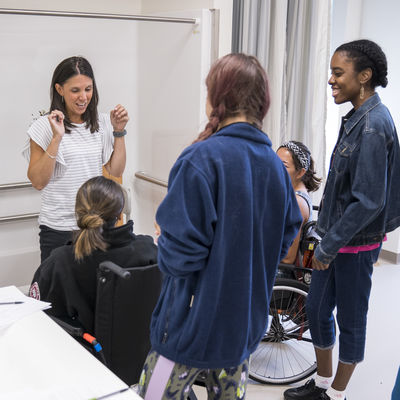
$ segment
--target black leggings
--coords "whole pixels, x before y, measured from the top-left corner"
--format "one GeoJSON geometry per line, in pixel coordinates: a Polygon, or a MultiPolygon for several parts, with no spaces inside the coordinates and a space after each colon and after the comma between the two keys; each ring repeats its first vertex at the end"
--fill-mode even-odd
{"type": "Polygon", "coordinates": [[[73,231],[63,231],[55,230],[44,225],[39,225],[40,230],[39,234],[40,240],[41,263],[49,256],[52,250],[56,248],[64,245],[72,240],[73,231]]]}

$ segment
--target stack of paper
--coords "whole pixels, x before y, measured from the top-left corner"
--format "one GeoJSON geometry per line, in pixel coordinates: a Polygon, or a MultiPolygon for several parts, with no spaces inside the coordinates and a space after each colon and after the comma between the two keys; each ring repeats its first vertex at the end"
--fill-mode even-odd
{"type": "Polygon", "coordinates": [[[17,321],[35,312],[47,309],[51,307],[51,303],[36,300],[26,296],[14,286],[0,287],[0,331],[17,321]]]}

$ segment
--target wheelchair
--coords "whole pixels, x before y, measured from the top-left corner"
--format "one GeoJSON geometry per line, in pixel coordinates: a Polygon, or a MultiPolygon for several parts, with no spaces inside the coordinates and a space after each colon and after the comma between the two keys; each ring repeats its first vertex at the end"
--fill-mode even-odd
{"type": "MultiPolygon", "coordinates": [[[[305,307],[312,274],[311,264],[314,251],[320,240],[314,229],[316,221],[309,221],[302,228],[297,259],[293,265],[280,263],[271,296],[268,319],[269,323],[266,331],[256,350],[250,355],[249,372],[250,378],[261,383],[276,384],[289,384],[305,379],[314,373],[317,367],[314,349],[311,338],[305,307]]],[[[313,210],[319,210],[314,205],[313,210]]]]}
{"type": "Polygon", "coordinates": [[[79,322],[70,318],[62,318],[52,317],[57,323],[103,363],[116,375],[128,385],[136,384],[139,380],[143,365],[150,349],[150,322],[152,313],[161,291],[162,276],[157,264],[140,267],[123,268],[110,261],[104,261],[99,264],[97,275],[97,282],[96,301],[94,319],[95,324],[94,332],[85,332],[79,322]]]}

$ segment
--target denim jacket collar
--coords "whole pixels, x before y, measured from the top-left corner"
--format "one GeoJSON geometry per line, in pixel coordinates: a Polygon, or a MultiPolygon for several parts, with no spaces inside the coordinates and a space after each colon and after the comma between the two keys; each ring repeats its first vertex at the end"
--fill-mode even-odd
{"type": "MultiPolygon", "coordinates": [[[[347,121],[344,124],[344,132],[348,135],[357,123],[371,110],[381,103],[380,96],[376,93],[368,99],[356,110],[352,109],[347,115],[351,114],[347,121]]],[[[344,117],[345,118],[348,116],[344,117]]]]}

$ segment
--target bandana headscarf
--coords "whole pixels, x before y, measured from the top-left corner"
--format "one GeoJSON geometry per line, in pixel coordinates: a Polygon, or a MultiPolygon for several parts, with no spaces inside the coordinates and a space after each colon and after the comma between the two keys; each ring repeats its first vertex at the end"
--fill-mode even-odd
{"type": "Polygon", "coordinates": [[[298,145],[291,141],[288,141],[283,143],[280,147],[281,148],[283,147],[288,149],[291,150],[299,162],[302,167],[303,168],[307,171],[309,169],[310,165],[310,155],[303,151],[298,145]]]}

